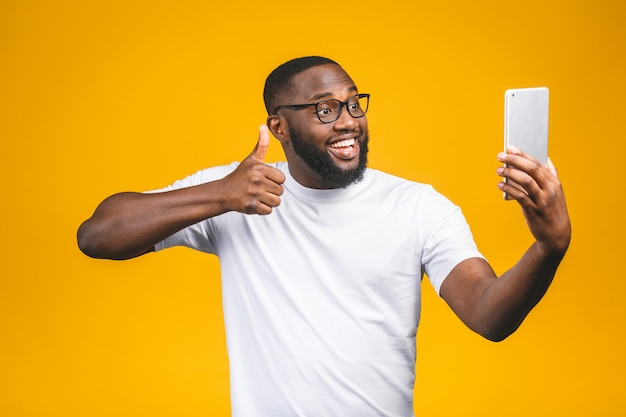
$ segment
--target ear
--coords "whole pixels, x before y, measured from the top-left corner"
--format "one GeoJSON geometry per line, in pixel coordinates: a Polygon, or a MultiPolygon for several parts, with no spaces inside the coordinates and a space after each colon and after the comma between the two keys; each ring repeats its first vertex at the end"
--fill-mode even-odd
{"type": "Polygon", "coordinates": [[[288,140],[288,130],[286,120],[277,115],[269,115],[266,123],[273,136],[277,139],[283,144],[288,140]]]}

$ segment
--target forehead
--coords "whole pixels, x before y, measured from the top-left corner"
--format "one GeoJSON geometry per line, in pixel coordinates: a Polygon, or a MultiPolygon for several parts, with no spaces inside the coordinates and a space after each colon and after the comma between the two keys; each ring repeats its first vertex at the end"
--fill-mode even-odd
{"type": "Polygon", "coordinates": [[[345,71],[337,65],[329,64],[310,68],[295,75],[293,79],[294,91],[294,98],[303,102],[309,102],[329,98],[333,98],[344,99],[357,92],[356,85],[345,71]]]}

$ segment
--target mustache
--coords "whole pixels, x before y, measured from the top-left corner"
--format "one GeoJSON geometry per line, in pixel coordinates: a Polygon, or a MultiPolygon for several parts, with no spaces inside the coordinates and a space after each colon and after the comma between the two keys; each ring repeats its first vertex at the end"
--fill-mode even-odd
{"type": "Polygon", "coordinates": [[[335,133],[335,134],[326,141],[328,143],[335,141],[338,139],[348,139],[344,136],[350,135],[355,133],[358,135],[354,138],[360,141],[358,142],[364,142],[369,140],[369,129],[364,132],[357,128],[353,129],[344,129],[335,133]]]}

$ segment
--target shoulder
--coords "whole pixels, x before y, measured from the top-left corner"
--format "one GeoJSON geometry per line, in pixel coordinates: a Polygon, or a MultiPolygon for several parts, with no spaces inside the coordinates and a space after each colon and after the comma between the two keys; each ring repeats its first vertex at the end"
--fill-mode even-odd
{"type": "Polygon", "coordinates": [[[369,201],[379,210],[383,210],[391,215],[410,220],[426,235],[432,234],[443,225],[454,229],[467,227],[467,223],[460,207],[438,191],[431,185],[410,180],[376,170],[368,170],[368,176],[371,183],[367,190],[375,190],[373,200],[369,201]]]}
{"type": "Polygon", "coordinates": [[[217,180],[222,178],[234,171],[239,164],[239,162],[234,162],[228,165],[216,166],[203,169],[178,180],[163,188],[154,190],[147,191],[146,193],[155,193],[175,190],[177,189],[190,187],[217,180]]]}
{"type": "Polygon", "coordinates": [[[411,180],[391,174],[386,172],[371,168],[368,168],[366,172],[366,178],[371,181],[373,181],[378,184],[382,184],[395,186],[400,187],[410,187],[418,189],[421,188],[432,188],[431,185],[411,180]]]}
{"type": "Polygon", "coordinates": [[[440,193],[430,184],[414,181],[374,169],[368,169],[367,172],[368,189],[375,189],[381,192],[393,194],[399,197],[409,198],[418,200],[424,202],[432,203],[451,204],[450,200],[440,193]]]}

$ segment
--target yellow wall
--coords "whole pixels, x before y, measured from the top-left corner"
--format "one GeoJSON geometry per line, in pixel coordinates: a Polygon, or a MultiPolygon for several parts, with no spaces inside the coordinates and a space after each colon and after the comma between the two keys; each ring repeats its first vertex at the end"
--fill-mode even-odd
{"type": "MultiPolygon", "coordinates": [[[[487,342],[466,330],[425,282],[423,318],[419,336],[415,411],[422,416],[614,416],[626,413],[625,280],[620,266],[626,229],[623,213],[626,98],[626,3],[619,1],[418,1],[302,2],[122,1],[0,1],[0,167],[2,174],[0,261],[0,416],[225,416],[229,413],[227,363],[220,303],[217,259],[181,248],[122,263],[90,260],[78,253],[74,231],[104,197],[117,191],[154,189],[204,167],[243,159],[255,144],[258,126],[265,118],[261,97],[263,79],[272,68],[295,55],[322,54],[340,61],[364,91],[370,92],[371,166],[433,185],[463,207],[480,247],[499,273],[512,264],[532,241],[517,206],[502,200],[497,184],[495,155],[502,147],[503,93],[506,88],[545,85],[551,89],[550,152],[565,185],[574,228],[573,244],[548,295],[516,334],[500,345],[487,342]]],[[[273,140],[268,160],[283,159],[278,142],[273,140]]]]}

